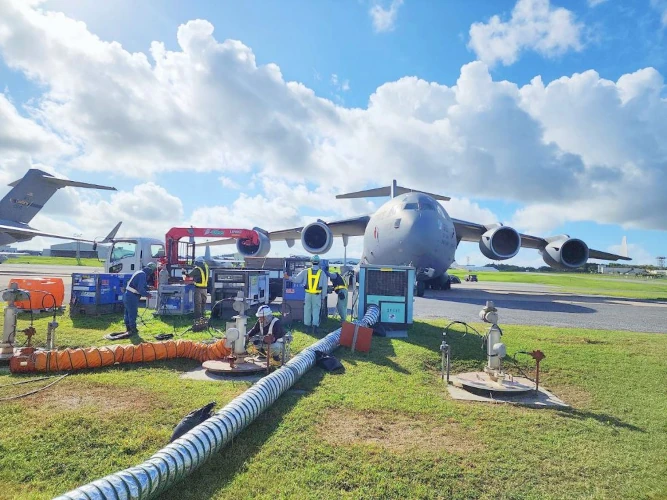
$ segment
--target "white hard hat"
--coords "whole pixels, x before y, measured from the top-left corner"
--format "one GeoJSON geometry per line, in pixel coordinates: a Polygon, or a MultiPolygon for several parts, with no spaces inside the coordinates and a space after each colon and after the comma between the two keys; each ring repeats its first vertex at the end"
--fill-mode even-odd
{"type": "Polygon", "coordinates": [[[267,305],[263,305],[258,308],[256,315],[258,317],[265,317],[272,316],[272,312],[271,308],[267,305]]]}

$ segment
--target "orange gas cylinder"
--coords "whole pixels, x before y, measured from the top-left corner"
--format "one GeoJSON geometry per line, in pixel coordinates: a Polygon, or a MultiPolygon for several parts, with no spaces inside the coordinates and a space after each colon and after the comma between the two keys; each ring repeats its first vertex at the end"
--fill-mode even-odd
{"type": "Polygon", "coordinates": [[[35,310],[56,307],[61,307],[64,299],[64,286],[62,278],[12,278],[9,283],[16,283],[19,289],[27,290],[30,294],[30,300],[16,302],[16,306],[20,309],[30,309],[35,310]]]}

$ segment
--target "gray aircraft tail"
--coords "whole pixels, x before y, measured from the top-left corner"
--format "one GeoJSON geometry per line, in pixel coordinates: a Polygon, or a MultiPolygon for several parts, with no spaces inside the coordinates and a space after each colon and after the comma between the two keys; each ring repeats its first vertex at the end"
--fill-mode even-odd
{"type": "Polygon", "coordinates": [[[108,243],[113,242],[114,239],[122,223],[122,221],[121,220],[111,231],[100,243],[108,243]]]}
{"type": "Polygon", "coordinates": [[[86,188],[109,190],[116,190],[116,188],[57,178],[39,169],[30,169],[23,178],[10,184],[13,188],[0,202],[0,219],[28,224],[58,189],[68,186],[86,188]]]}
{"type": "Polygon", "coordinates": [[[335,197],[338,199],[364,198],[375,197],[389,197],[393,198],[404,193],[415,192],[426,194],[437,200],[449,201],[451,197],[448,197],[419,190],[402,187],[397,185],[396,180],[392,180],[392,186],[388,186],[355,192],[338,195],[335,197]]]}

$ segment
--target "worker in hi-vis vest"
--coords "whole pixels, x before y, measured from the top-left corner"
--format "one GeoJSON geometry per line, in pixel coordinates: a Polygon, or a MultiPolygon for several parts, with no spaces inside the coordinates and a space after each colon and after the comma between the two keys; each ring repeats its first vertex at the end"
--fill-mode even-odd
{"type": "Polygon", "coordinates": [[[290,277],[286,272],[283,277],[290,280],[295,283],[304,283],[305,287],[304,318],[304,326],[312,326],[311,333],[317,333],[320,321],[320,316],[323,297],[327,296],[328,277],[320,267],[320,259],[318,255],[314,255],[311,259],[312,266],[301,271],[296,276],[290,277]]]}
{"type": "Polygon", "coordinates": [[[194,261],[194,267],[191,272],[186,275],[191,277],[195,286],[194,303],[194,315],[195,319],[205,317],[206,306],[208,297],[207,289],[209,276],[209,269],[203,257],[199,256],[194,261]]]}
{"type": "Polygon", "coordinates": [[[336,307],[342,323],[343,322],[347,321],[348,294],[348,288],[344,278],[340,273],[334,272],[329,272],[328,268],[325,270],[334,288],[334,291],[337,295],[337,305],[336,307]]]}

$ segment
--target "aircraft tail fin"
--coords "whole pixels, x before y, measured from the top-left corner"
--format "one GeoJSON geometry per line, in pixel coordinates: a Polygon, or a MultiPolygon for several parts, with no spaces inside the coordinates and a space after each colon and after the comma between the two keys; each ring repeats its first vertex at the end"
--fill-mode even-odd
{"type": "Polygon", "coordinates": [[[122,223],[122,221],[121,220],[111,231],[100,243],[108,243],[112,242],[116,235],[122,223]]]}
{"type": "Polygon", "coordinates": [[[67,186],[98,189],[115,190],[115,188],[57,178],[39,169],[29,169],[22,179],[8,184],[13,188],[0,202],[0,219],[3,219],[26,224],[30,222],[57,190],[67,186]]]}
{"type": "Polygon", "coordinates": [[[450,197],[440,195],[419,190],[412,189],[400,186],[397,185],[396,180],[392,180],[392,186],[388,186],[338,195],[335,197],[338,199],[367,198],[372,197],[389,197],[394,198],[394,197],[405,193],[416,192],[427,194],[437,200],[449,201],[450,197]]]}

